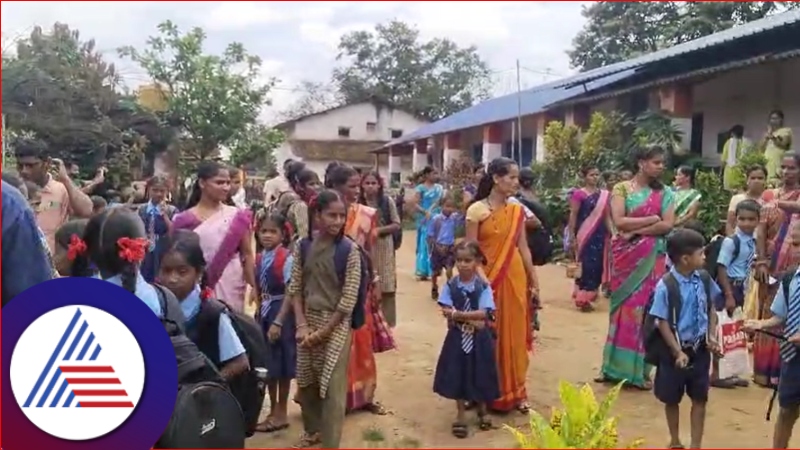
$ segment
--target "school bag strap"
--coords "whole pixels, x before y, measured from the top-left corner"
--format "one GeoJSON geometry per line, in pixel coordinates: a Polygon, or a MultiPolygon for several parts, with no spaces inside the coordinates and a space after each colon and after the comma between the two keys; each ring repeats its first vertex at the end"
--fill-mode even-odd
{"type": "Polygon", "coordinates": [[[667,272],[662,278],[662,282],[663,282],[667,292],[669,320],[670,327],[673,329],[677,329],[678,318],[680,317],[682,305],[682,301],[679,282],[671,272],[667,272]]]}
{"type": "Polygon", "coordinates": [[[741,245],[741,240],[738,235],[735,233],[730,236],[726,237],[730,239],[731,239],[734,247],[732,252],[731,259],[731,263],[737,259],[740,253],[741,245]]]}
{"type": "Polygon", "coordinates": [[[161,320],[164,324],[167,331],[170,336],[185,334],[185,327],[186,319],[180,306],[180,303],[173,293],[164,286],[155,283],[151,285],[156,291],[162,312],[161,320]]]}
{"type": "Polygon", "coordinates": [[[796,271],[789,271],[782,276],[781,282],[781,286],[783,293],[784,300],[786,303],[787,309],[789,305],[790,293],[790,289],[791,283],[795,276],[796,271]]]}
{"type": "Polygon", "coordinates": [[[193,339],[198,343],[198,347],[218,366],[220,362],[219,347],[219,326],[220,316],[229,309],[227,305],[220,301],[215,299],[207,299],[202,301],[200,310],[196,318],[196,334],[193,339]]]}

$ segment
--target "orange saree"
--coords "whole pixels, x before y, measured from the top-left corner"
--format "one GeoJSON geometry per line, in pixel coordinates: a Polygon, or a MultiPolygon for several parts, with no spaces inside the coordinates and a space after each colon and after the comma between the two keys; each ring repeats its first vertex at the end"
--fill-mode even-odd
{"type": "MultiPolygon", "coordinates": [[[[374,404],[374,396],[377,386],[377,370],[374,354],[394,347],[388,326],[382,318],[374,309],[376,305],[375,292],[371,289],[365,303],[365,324],[357,330],[353,331],[350,356],[347,371],[348,380],[347,407],[348,411],[361,409],[374,404]],[[385,342],[388,335],[389,345],[385,342]]],[[[349,208],[344,232],[368,253],[373,249],[377,241],[377,211],[373,208],[353,203],[349,208]]]]}
{"type": "MultiPolygon", "coordinates": [[[[527,277],[521,256],[517,247],[517,242],[524,227],[524,215],[521,205],[509,203],[503,207],[490,212],[484,203],[485,212],[471,214],[468,210],[468,220],[474,216],[479,223],[478,234],[478,243],[487,260],[485,272],[492,286],[496,308],[496,320],[495,325],[497,334],[496,353],[500,382],[501,397],[490,405],[493,410],[502,411],[510,411],[527,403],[526,380],[529,358],[528,350],[530,344],[531,330],[528,318],[530,313],[529,309],[527,277]]],[[[470,209],[482,207],[476,203],[470,209]]]]}

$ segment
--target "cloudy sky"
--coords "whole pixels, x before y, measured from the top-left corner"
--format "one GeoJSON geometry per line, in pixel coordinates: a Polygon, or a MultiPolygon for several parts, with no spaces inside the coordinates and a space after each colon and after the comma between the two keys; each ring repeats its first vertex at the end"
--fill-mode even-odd
{"type": "Polygon", "coordinates": [[[571,73],[565,52],[584,22],[580,14],[582,5],[590,2],[368,2],[69,2],[2,2],[1,28],[4,49],[18,36],[24,36],[36,25],[48,27],[58,20],[80,30],[82,38],[95,38],[98,49],[115,61],[127,84],[135,86],[147,81],[146,74],[132,62],[117,60],[115,49],[122,45],[142,46],[148,36],[154,34],[158,23],[169,18],[184,29],[198,25],[207,31],[207,51],[219,52],[231,41],[241,41],[247,50],[264,59],[264,76],[276,76],[280,80],[272,98],[274,104],[264,111],[267,120],[290,105],[301,94],[297,88],[301,80],[329,83],[331,69],[336,66],[336,47],[339,36],[349,31],[371,29],[378,23],[398,19],[417,26],[425,37],[447,37],[462,45],[475,45],[494,71],[495,94],[506,94],[516,90],[515,62],[520,60],[522,88],[529,87],[571,73]]]}

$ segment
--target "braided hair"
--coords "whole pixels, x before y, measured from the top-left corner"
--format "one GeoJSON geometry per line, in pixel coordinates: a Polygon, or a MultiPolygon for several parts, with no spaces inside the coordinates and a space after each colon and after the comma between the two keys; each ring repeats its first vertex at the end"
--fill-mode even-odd
{"type": "Polygon", "coordinates": [[[495,185],[494,180],[494,176],[498,176],[501,177],[506,175],[512,170],[510,169],[518,164],[510,158],[500,157],[491,161],[488,165],[485,172],[478,185],[474,203],[488,198],[495,185]]]}
{"type": "Polygon", "coordinates": [[[139,263],[144,256],[142,245],[146,246],[146,235],[143,222],[136,213],[125,208],[111,208],[91,218],[86,225],[82,239],[86,249],[73,260],[72,271],[73,276],[91,277],[95,274],[92,264],[97,268],[104,279],[119,275],[121,277],[122,287],[135,294],[139,263]],[[133,247],[135,243],[136,248],[130,248],[131,252],[123,256],[128,245],[133,247]]]}

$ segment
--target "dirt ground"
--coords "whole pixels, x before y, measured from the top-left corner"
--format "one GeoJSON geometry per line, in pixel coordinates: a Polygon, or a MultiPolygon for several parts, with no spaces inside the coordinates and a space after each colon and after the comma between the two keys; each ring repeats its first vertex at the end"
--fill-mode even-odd
{"type": "MultiPolygon", "coordinates": [[[[455,410],[454,404],[438,397],[432,391],[433,374],[445,331],[445,324],[429,295],[430,284],[414,281],[414,235],[407,231],[403,246],[398,252],[398,328],[394,331],[400,349],[378,356],[379,383],[377,399],[392,413],[383,417],[360,412],[347,417],[342,447],[434,448],[475,447],[510,448],[515,444],[507,431],[502,429],[485,432],[474,431],[467,440],[456,439],[449,433],[455,410]]],[[[539,270],[544,308],[541,315],[542,327],[531,362],[528,378],[529,399],[533,408],[549,417],[550,407],[558,404],[558,380],[582,383],[591,381],[598,371],[607,330],[607,303],[602,301],[594,313],[579,313],[570,301],[571,281],[566,278],[562,267],[548,266],[539,270]]],[[[772,422],[765,422],[765,412],[772,391],[755,387],[734,390],[714,390],[710,401],[704,443],[705,448],[763,448],[771,446],[772,422]]],[[[660,405],[649,392],[624,391],[613,411],[619,417],[621,442],[643,437],[648,448],[662,448],[669,440],[660,405]]],[[[258,434],[248,441],[248,448],[284,448],[294,444],[301,431],[299,408],[293,404],[290,409],[291,427],[287,430],[271,434],[258,434]]],[[[527,420],[518,413],[493,418],[495,424],[523,425],[527,420]]],[[[689,439],[688,405],[686,400],[682,414],[682,433],[686,445],[689,439]]],[[[606,387],[594,384],[599,397],[607,391],[606,387]]],[[[790,447],[799,448],[800,440],[796,435],[790,447]]]]}

